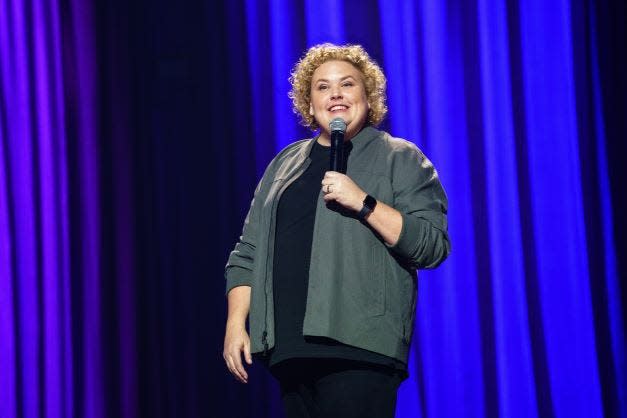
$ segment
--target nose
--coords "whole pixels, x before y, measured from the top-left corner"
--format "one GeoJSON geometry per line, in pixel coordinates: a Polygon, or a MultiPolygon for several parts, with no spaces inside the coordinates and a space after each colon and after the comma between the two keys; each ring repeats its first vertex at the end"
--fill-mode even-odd
{"type": "Polygon", "coordinates": [[[342,97],[341,91],[340,87],[336,85],[336,86],[331,87],[331,99],[341,99],[342,97]]]}

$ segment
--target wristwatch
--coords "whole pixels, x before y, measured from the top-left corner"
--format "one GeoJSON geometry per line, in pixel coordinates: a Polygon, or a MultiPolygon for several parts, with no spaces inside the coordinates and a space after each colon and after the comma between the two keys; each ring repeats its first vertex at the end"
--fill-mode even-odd
{"type": "Polygon", "coordinates": [[[358,212],[358,217],[361,219],[365,219],[365,217],[375,209],[377,202],[377,200],[373,197],[371,195],[367,195],[364,200],[363,202],[363,206],[359,213],[358,212]]]}

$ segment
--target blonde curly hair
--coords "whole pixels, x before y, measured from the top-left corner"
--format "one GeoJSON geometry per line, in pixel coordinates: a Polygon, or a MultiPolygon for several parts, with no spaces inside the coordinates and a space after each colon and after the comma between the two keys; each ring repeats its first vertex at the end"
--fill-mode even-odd
{"type": "Polygon", "coordinates": [[[300,115],[302,125],[316,131],[319,127],[313,116],[309,114],[311,99],[311,80],[316,69],[325,62],[335,60],[349,62],[363,74],[367,98],[370,107],[367,119],[368,124],[376,126],[383,120],[387,112],[386,99],[386,78],[379,66],[360,45],[337,45],[329,43],[325,43],[310,47],[306,53],[295,65],[289,78],[292,88],[288,94],[292,101],[294,112],[300,115]]]}

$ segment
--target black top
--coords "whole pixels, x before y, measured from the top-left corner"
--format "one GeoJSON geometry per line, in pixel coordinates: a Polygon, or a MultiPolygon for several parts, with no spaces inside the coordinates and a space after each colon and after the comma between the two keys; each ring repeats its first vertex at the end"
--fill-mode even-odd
{"type": "Polygon", "coordinates": [[[274,255],[273,282],[275,322],[275,347],[269,352],[268,365],[272,366],[286,359],[299,358],[337,358],[369,362],[405,371],[405,366],[402,362],[387,356],[344,344],[328,338],[303,336],[303,324],[307,299],[308,277],[317,199],[321,190],[321,183],[325,172],[329,170],[330,147],[325,147],[315,142],[310,155],[311,163],[305,172],[288,187],[281,196],[278,206],[274,255]]]}

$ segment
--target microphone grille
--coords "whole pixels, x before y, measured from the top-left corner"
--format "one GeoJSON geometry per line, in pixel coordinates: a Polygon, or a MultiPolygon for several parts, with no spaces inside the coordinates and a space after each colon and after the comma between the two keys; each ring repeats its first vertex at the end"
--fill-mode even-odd
{"type": "Polygon", "coordinates": [[[341,118],[335,118],[329,123],[329,127],[331,132],[338,132],[336,131],[345,132],[346,130],[346,122],[341,118]]]}

